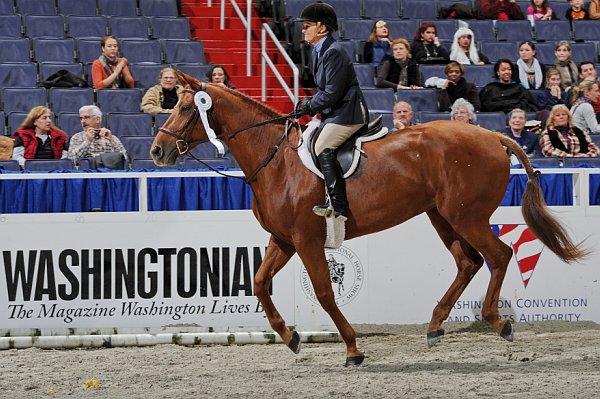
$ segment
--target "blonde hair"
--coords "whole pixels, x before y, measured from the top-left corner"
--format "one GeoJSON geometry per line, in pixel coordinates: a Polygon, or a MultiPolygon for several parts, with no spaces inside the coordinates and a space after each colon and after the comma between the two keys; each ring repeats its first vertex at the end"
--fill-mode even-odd
{"type": "Polygon", "coordinates": [[[564,46],[565,47],[571,52],[572,52],[572,48],[570,43],[567,41],[563,40],[558,42],[557,42],[555,47],[555,51],[557,51],[560,47],[564,46]]]}
{"type": "Polygon", "coordinates": [[[171,67],[164,67],[166,68],[161,69],[159,73],[159,79],[161,79],[164,73],[168,71],[172,71],[175,76],[177,79],[177,75],[175,69],[171,67]]]}
{"type": "Polygon", "coordinates": [[[583,96],[585,92],[591,90],[594,85],[598,85],[598,82],[594,80],[588,79],[583,79],[578,85],[572,88],[572,92],[573,92],[571,103],[573,104],[577,99],[583,96]]]}
{"type": "Polygon", "coordinates": [[[555,67],[550,67],[546,72],[544,81],[546,89],[547,88],[549,88],[548,83],[549,85],[549,80],[551,76],[555,75],[559,76],[560,79],[561,77],[561,83],[562,81],[562,77],[559,70],[555,67]]]}
{"type": "MultiPolygon", "coordinates": [[[[30,129],[35,129],[35,122],[40,118],[48,111],[52,116],[52,111],[48,108],[44,106],[37,106],[32,108],[24,120],[17,129],[21,130],[30,129]]],[[[54,130],[61,130],[52,123],[51,128],[54,130]]]]}
{"type": "Polygon", "coordinates": [[[553,124],[556,114],[561,111],[565,112],[568,116],[568,120],[567,122],[570,129],[572,126],[572,115],[568,107],[563,104],[558,104],[553,106],[551,110],[547,120],[546,125],[549,128],[554,128],[554,124],[553,124]]]}
{"type": "Polygon", "coordinates": [[[398,38],[398,39],[393,40],[391,46],[392,50],[392,52],[395,45],[400,44],[404,45],[405,47],[408,51],[408,57],[406,57],[410,59],[412,57],[410,44],[409,43],[406,39],[402,38],[398,38]]]}

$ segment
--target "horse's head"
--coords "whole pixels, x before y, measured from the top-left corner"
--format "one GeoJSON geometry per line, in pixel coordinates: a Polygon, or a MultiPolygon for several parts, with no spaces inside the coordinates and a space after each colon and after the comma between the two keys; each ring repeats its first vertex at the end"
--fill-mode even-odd
{"type": "Polygon", "coordinates": [[[150,154],[155,163],[161,166],[170,165],[174,165],[178,157],[186,153],[201,142],[208,141],[209,138],[201,122],[201,114],[199,109],[195,102],[195,94],[205,89],[205,83],[200,82],[194,78],[180,71],[175,71],[179,80],[185,88],[171,115],[165,123],[159,130],[151,147],[150,154]]]}

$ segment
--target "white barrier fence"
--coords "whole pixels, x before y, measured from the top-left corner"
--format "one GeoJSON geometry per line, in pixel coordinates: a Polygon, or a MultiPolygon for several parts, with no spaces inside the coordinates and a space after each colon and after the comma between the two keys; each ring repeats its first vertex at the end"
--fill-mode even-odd
{"type": "MultiPolygon", "coordinates": [[[[0,349],[53,341],[43,337],[60,336],[66,345],[100,344],[115,332],[132,336],[115,342],[143,342],[146,334],[172,342],[183,334],[271,332],[268,323],[253,291],[253,277],[264,255],[269,235],[262,230],[250,211],[207,211],[149,212],[142,204],[138,213],[0,214],[3,237],[0,280],[0,334],[8,338],[0,341],[0,349]],[[91,334],[101,338],[88,339],[91,334]]],[[[327,251],[331,271],[338,277],[332,283],[340,308],[352,323],[399,324],[428,322],[432,311],[455,277],[456,269],[453,260],[425,216],[420,216],[392,229],[346,242],[338,251],[327,251]]],[[[515,321],[563,320],[600,322],[600,256],[597,251],[581,264],[565,265],[537,240],[523,241],[520,234],[525,229],[519,207],[506,207],[498,209],[491,221],[501,234],[501,238],[515,249],[501,293],[500,316],[515,321]]],[[[295,257],[276,277],[272,287],[273,300],[288,324],[319,337],[318,331],[333,330],[332,322],[316,302],[312,288],[299,258],[295,257]]],[[[560,220],[567,225],[575,240],[587,239],[586,245],[596,251],[599,247],[600,206],[589,206],[587,177],[594,170],[574,169],[555,173],[574,173],[574,207],[554,207],[560,220]]],[[[490,273],[484,265],[452,310],[449,320],[478,320],[490,273]]]]}

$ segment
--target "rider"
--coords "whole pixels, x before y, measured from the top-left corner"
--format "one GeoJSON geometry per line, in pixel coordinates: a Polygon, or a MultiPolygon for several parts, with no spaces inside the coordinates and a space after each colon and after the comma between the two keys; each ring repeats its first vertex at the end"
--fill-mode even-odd
{"type": "Polygon", "coordinates": [[[316,2],[305,7],[298,21],[303,23],[304,40],[313,47],[313,65],[314,78],[317,90],[313,97],[301,99],[296,110],[303,114],[314,115],[320,112],[322,116],[321,132],[315,144],[315,151],[324,176],[327,190],[331,204],[317,205],[312,209],[318,216],[328,216],[332,207],[334,216],[345,222],[349,214],[345,185],[340,165],[334,151],[369,120],[369,112],[357,79],[352,60],[331,35],[338,29],[336,12],[331,5],[321,2],[316,2]]]}

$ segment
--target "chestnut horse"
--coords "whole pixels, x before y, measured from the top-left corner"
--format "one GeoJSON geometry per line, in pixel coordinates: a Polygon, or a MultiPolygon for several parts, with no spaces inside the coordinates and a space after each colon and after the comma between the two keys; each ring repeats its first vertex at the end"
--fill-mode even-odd
{"type": "MultiPolygon", "coordinates": [[[[564,262],[578,261],[587,253],[571,241],[564,229],[547,209],[535,172],[520,146],[511,139],[476,126],[454,121],[436,121],[404,129],[363,145],[365,153],[355,174],[346,181],[350,210],[346,226],[346,240],[387,229],[425,212],[445,245],[454,258],[458,269],[456,278],[435,308],[428,328],[427,341],[429,346],[435,345],[443,336],[442,322],[448,317],[453,306],[486,259],[492,272],[482,309],[482,316],[501,337],[512,341],[513,331],[510,321],[499,319],[498,303],[500,291],[513,250],[491,231],[489,220],[505,195],[510,173],[510,166],[506,148],[514,152],[526,169],[528,181],[522,202],[523,218],[537,237],[564,262]]],[[[272,328],[295,353],[301,348],[297,332],[289,330],[268,293],[271,280],[297,252],[309,275],[318,300],[335,324],[346,345],[346,367],[361,364],[365,355],[357,349],[355,332],[336,304],[324,250],[326,231],[325,219],[312,213],[313,205],[321,203],[326,195],[323,181],[303,165],[296,150],[301,135],[295,123],[290,127],[285,123],[286,116],[236,91],[200,82],[182,73],[177,74],[186,88],[172,114],[158,133],[151,148],[151,155],[157,165],[174,165],[177,157],[193,146],[209,139],[193,96],[199,92],[206,93],[212,101],[206,118],[217,137],[227,145],[245,174],[253,192],[253,211],[261,226],[271,234],[264,259],[255,277],[255,291],[272,328]]]]}

